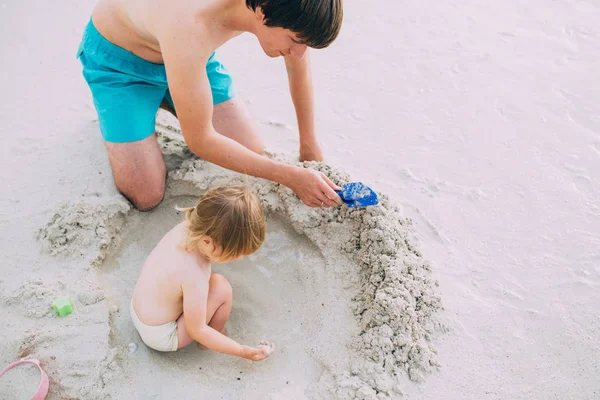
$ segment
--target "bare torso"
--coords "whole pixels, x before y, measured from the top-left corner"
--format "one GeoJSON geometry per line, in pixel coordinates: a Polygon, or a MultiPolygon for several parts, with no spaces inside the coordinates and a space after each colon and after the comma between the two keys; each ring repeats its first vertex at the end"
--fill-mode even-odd
{"type": "MultiPolygon", "coordinates": [[[[169,231],[151,252],[143,266],[140,276],[134,290],[133,303],[136,313],[143,323],[149,325],[159,325],[177,320],[183,312],[183,298],[182,283],[188,279],[209,281],[211,272],[210,262],[196,253],[189,253],[180,248],[185,239],[187,222],[182,222],[169,231]]],[[[204,295],[208,296],[208,292],[204,295]]]]}
{"type": "Polygon", "coordinates": [[[125,49],[150,62],[162,64],[163,60],[160,44],[158,38],[158,29],[166,24],[169,28],[193,25],[195,29],[202,31],[205,38],[203,42],[206,46],[208,55],[228,40],[242,32],[233,32],[225,27],[218,17],[219,11],[228,8],[228,0],[100,0],[92,13],[92,20],[97,30],[109,41],[125,49]]]}

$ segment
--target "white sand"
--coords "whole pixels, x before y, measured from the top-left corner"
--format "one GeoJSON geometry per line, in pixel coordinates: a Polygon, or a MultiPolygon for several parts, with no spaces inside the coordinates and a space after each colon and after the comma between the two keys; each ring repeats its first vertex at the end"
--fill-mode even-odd
{"type": "MultiPolygon", "coordinates": [[[[401,382],[407,397],[422,399],[594,399],[599,396],[600,274],[600,93],[595,89],[600,62],[599,7],[591,2],[502,2],[492,6],[476,1],[408,4],[386,1],[379,5],[357,0],[346,3],[346,20],[341,38],[331,49],[313,53],[320,136],[330,162],[403,204],[399,214],[413,218],[420,240],[419,249],[431,263],[450,331],[434,340],[441,369],[425,375],[421,383],[401,382]]],[[[130,271],[108,259],[105,280],[94,281],[95,269],[87,269],[89,247],[80,261],[41,253],[35,235],[64,203],[97,203],[100,211],[123,205],[114,191],[91,100],[74,53],[94,2],[64,2],[59,9],[49,2],[0,2],[0,27],[3,61],[0,84],[6,97],[0,111],[2,123],[0,222],[2,265],[0,319],[0,365],[5,365],[29,352],[42,358],[53,384],[53,397],[120,398],[120,390],[153,390],[155,398],[169,397],[179,372],[209,357],[222,373],[206,391],[231,393],[232,360],[190,351],[167,357],[155,356],[141,346],[129,356],[125,319],[113,306],[125,284],[108,286],[109,279],[132,279],[130,271]],[[66,293],[75,301],[76,313],[61,320],[46,315],[53,296],[66,293]],[[111,333],[107,321],[110,308],[116,329],[111,333]]],[[[268,148],[291,152],[297,148],[293,114],[282,61],[266,59],[251,36],[244,36],[227,45],[221,54],[264,132],[268,148]]],[[[240,387],[275,398],[302,398],[312,392],[301,393],[324,368],[299,349],[301,378],[283,376],[271,363],[245,365],[258,380],[240,387]]],[[[240,318],[236,337],[276,342],[277,350],[267,362],[276,362],[286,348],[262,325],[255,330],[240,318]]],[[[141,253],[149,244],[124,243],[117,259],[141,253]]],[[[181,383],[177,390],[199,386],[200,375],[181,383]]],[[[145,217],[148,224],[158,224],[163,208],[145,217]]],[[[269,326],[274,336],[285,324],[269,326]]],[[[288,283],[285,289],[302,288],[301,283],[288,283]]],[[[275,232],[285,238],[285,226],[275,232]]]]}
{"type": "MultiPolygon", "coordinates": [[[[110,334],[96,345],[98,350],[90,354],[98,364],[79,367],[75,358],[60,367],[69,369],[76,365],[81,376],[99,376],[101,381],[69,389],[68,396],[103,396],[109,393],[121,395],[130,388],[131,396],[143,386],[149,396],[160,396],[162,383],[176,375],[178,382],[192,382],[171,390],[171,395],[184,396],[189,390],[200,396],[243,399],[288,396],[293,392],[314,398],[365,399],[391,398],[402,393],[402,380],[420,381],[437,366],[433,338],[445,329],[438,316],[441,304],[430,275],[431,268],[412,241],[409,221],[404,219],[386,196],[382,196],[380,206],[363,209],[311,209],[303,206],[289,189],[263,180],[250,179],[250,183],[259,195],[270,220],[264,248],[243,262],[222,267],[222,273],[229,278],[236,294],[230,334],[243,343],[258,345],[264,334],[278,341],[282,349],[263,369],[247,370],[248,362],[210,353],[206,358],[191,349],[188,364],[178,355],[157,355],[143,346],[137,357],[138,339],[127,312],[133,288],[145,258],[164,234],[182,218],[175,210],[177,202],[189,206],[207,188],[225,184],[236,184],[249,179],[191,156],[178,134],[161,129],[160,142],[169,167],[166,200],[157,210],[147,213],[132,211],[123,198],[102,196],[62,206],[39,232],[38,237],[48,253],[58,256],[65,262],[77,261],[76,272],[87,273],[83,280],[97,282],[101,289],[77,293],[83,315],[101,301],[107,308],[104,323],[109,326],[110,334]],[[223,386],[228,382],[239,380],[238,370],[251,376],[234,386],[223,386]],[[283,384],[282,376],[294,376],[293,390],[287,378],[283,389],[276,386],[283,384]],[[202,380],[196,379],[198,361],[205,372],[202,380]],[[266,389],[257,390],[257,382],[268,382],[266,389]],[[291,228],[298,233],[294,236],[284,233],[291,228]]],[[[27,315],[42,308],[47,295],[38,288],[66,288],[78,285],[65,277],[65,281],[22,286],[17,293],[7,298],[8,305],[24,293],[31,301],[18,303],[27,315]]],[[[351,178],[329,166],[310,162],[340,185],[351,178]]],[[[53,337],[48,348],[69,335],[65,328],[50,326],[53,337]]],[[[27,349],[33,354],[44,356],[35,343],[27,349]]]]}

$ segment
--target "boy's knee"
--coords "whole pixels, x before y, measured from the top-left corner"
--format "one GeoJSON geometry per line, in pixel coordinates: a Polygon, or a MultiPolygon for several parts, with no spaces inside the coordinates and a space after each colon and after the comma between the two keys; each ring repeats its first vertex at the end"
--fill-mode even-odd
{"type": "Polygon", "coordinates": [[[154,208],[160,204],[164,198],[165,186],[164,182],[155,182],[157,183],[142,185],[137,185],[133,187],[118,187],[119,191],[140,211],[148,211],[154,208]]]}
{"type": "Polygon", "coordinates": [[[209,284],[213,289],[220,296],[227,299],[232,297],[232,287],[228,280],[224,276],[220,274],[212,273],[209,284]]]}

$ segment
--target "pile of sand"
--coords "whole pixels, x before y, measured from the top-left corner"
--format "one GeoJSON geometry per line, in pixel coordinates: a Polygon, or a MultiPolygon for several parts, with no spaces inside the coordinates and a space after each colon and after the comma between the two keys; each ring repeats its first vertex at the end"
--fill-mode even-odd
{"type": "MultiPolygon", "coordinates": [[[[289,272],[299,281],[316,273],[313,268],[323,268],[323,277],[330,277],[334,287],[322,288],[321,296],[326,296],[335,313],[330,314],[331,319],[347,310],[350,319],[334,321],[325,318],[321,327],[303,327],[321,342],[340,331],[340,336],[330,338],[331,352],[325,344],[311,353],[320,367],[318,377],[300,390],[310,397],[322,399],[372,399],[391,398],[401,393],[402,379],[420,380],[437,365],[431,339],[440,329],[436,313],[442,308],[430,272],[430,267],[410,238],[410,221],[401,217],[399,211],[384,194],[379,206],[360,209],[339,208],[315,209],[304,206],[288,188],[267,181],[244,177],[193,157],[173,132],[165,132],[160,137],[169,170],[166,199],[193,199],[212,186],[245,182],[249,182],[259,195],[269,219],[278,218],[298,234],[307,238],[320,252],[324,266],[301,265],[289,272]],[[335,325],[347,321],[347,329],[337,329],[335,325]],[[333,350],[341,343],[343,351],[333,350]]],[[[133,217],[143,227],[145,215],[131,209],[123,198],[89,198],[84,202],[63,206],[39,233],[40,240],[51,254],[64,257],[73,267],[85,270],[92,266],[103,268],[103,260],[118,250],[122,232],[133,217]]],[[[79,354],[74,354],[60,365],[50,366],[57,371],[79,364],[80,381],[72,380],[61,386],[66,396],[103,398],[119,392],[114,386],[127,384],[121,378],[130,374],[126,339],[120,339],[113,326],[104,342],[91,352],[91,362],[78,362],[79,354]]],[[[121,298],[112,304],[96,291],[91,302],[82,291],[77,299],[77,310],[86,311],[86,304],[105,303],[105,312],[98,315],[105,329],[118,313],[124,327],[128,322],[122,306],[129,299],[121,298]]],[[[305,162],[304,166],[322,171],[339,185],[351,181],[348,175],[326,164],[305,162]]],[[[33,301],[31,316],[48,318],[46,309],[33,301]]],[[[24,290],[28,295],[38,293],[40,283],[30,282],[24,290]]],[[[173,380],[173,372],[152,370],[155,375],[173,380]]],[[[47,324],[59,335],[65,324],[63,319],[60,324],[47,324]]],[[[45,352],[34,346],[28,352],[43,357],[45,352]]],[[[283,350],[276,337],[269,337],[278,347],[275,357],[283,350]]],[[[136,255],[137,271],[143,262],[143,254],[136,255]]],[[[149,362],[158,362],[159,354],[149,357],[149,362]]],[[[252,371],[260,370],[262,364],[253,364],[252,371]]],[[[77,319],[71,319],[72,328],[77,329],[77,319]]],[[[88,278],[101,283],[103,279],[97,276],[88,278]]],[[[126,291],[122,291],[115,297],[126,297],[126,291]]],[[[15,301],[15,296],[8,295],[6,301],[15,301]]],[[[76,282],[61,282],[68,287],[76,282]]],[[[270,398],[279,398],[273,390],[270,398]]],[[[279,391],[280,398],[285,398],[285,392],[279,391]]],[[[170,360],[178,355],[164,355],[170,360]]],[[[270,157],[284,159],[279,154],[270,157]]],[[[136,274],[132,273],[130,279],[134,281],[136,274]]],[[[310,298],[305,300],[311,308],[310,298]]]]}

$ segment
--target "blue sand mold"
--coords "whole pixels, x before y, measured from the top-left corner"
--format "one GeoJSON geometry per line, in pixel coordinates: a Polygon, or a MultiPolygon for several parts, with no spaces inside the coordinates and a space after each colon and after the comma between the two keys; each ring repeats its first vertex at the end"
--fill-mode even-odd
{"type": "Polygon", "coordinates": [[[337,190],[336,192],[348,207],[352,208],[359,207],[364,207],[378,204],[378,196],[372,189],[360,182],[352,182],[342,186],[342,190],[337,190]]]}

